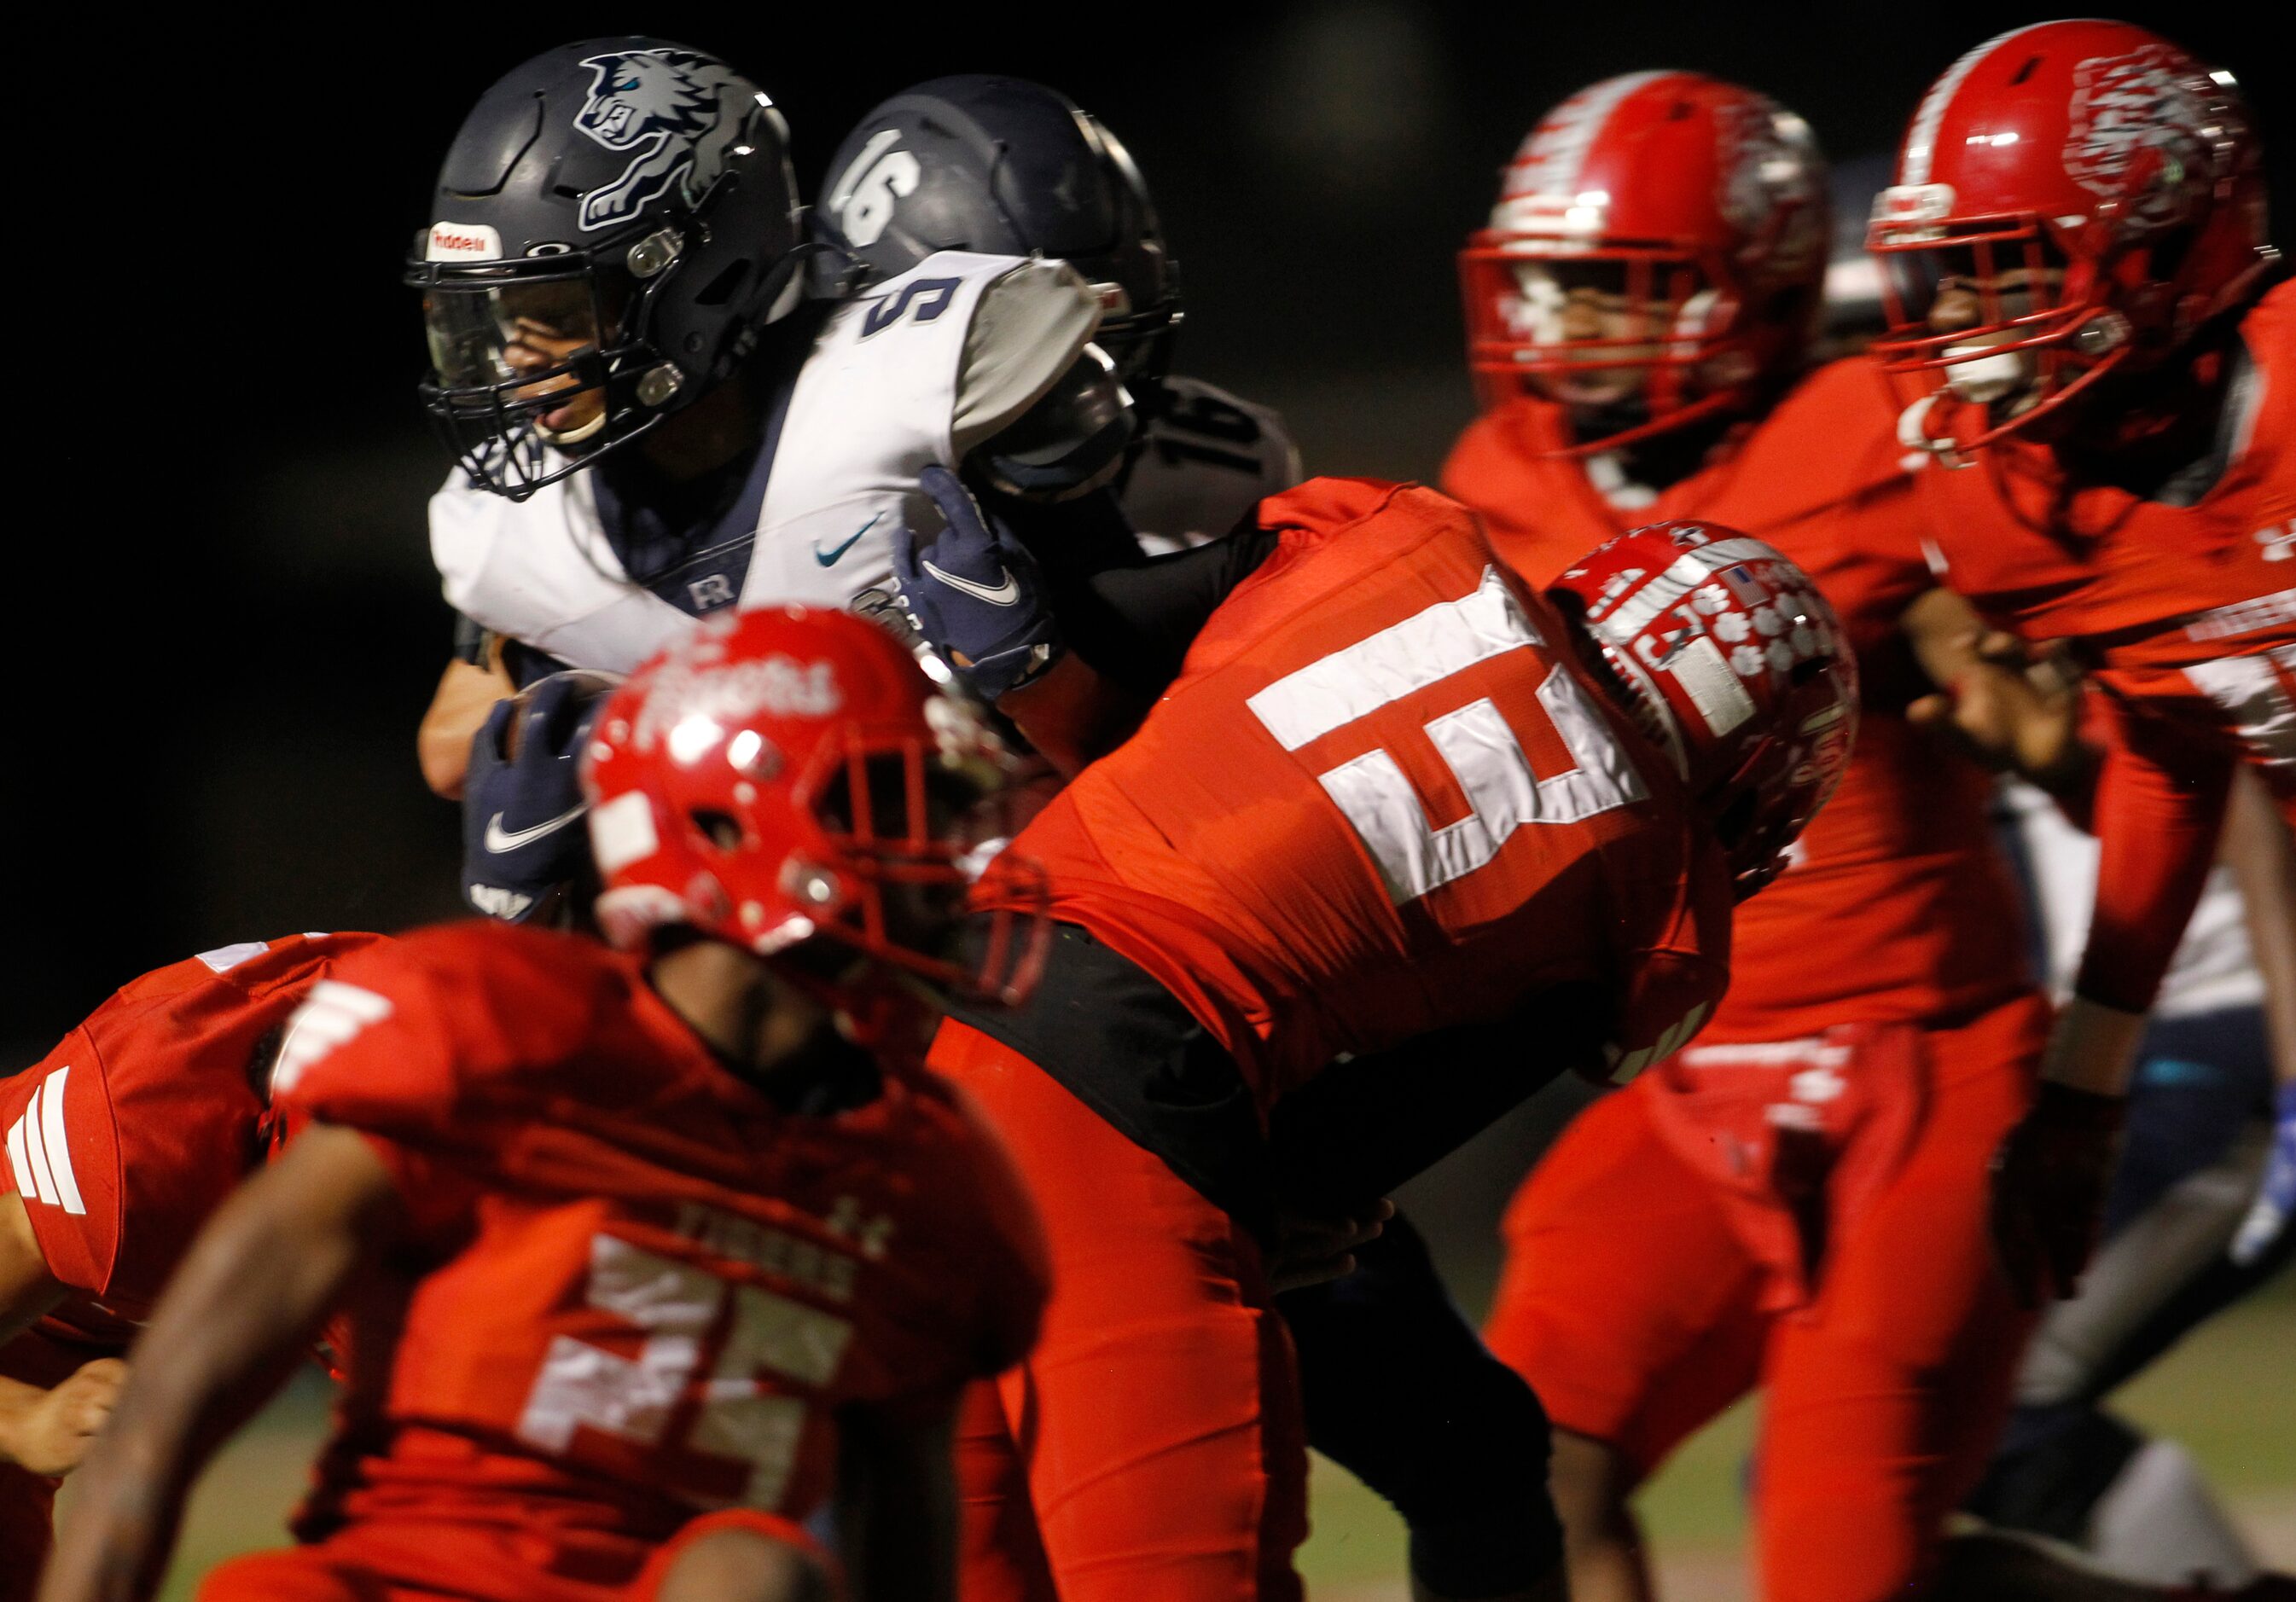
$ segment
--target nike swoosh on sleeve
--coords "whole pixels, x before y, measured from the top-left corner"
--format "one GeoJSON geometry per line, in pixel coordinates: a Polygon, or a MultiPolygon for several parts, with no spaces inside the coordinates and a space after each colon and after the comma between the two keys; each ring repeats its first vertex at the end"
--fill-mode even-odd
{"type": "Polygon", "coordinates": [[[500,854],[514,850],[554,833],[582,817],[587,810],[587,803],[577,805],[562,814],[536,825],[514,830],[503,829],[503,813],[498,812],[488,820],[483,834],[484,847],[490,853],[500,854]]]}
{"type": "Polygon", "coordinates": [[[921,564],[923,570],[943,584],[988,603],[1002,607],[1011,606],[1019,600],[1020,587],[1014,576],[1008,571],[1000,585],[993,588],[944,571],[926,559],[921,564]]]}
{"type": "Polygon", "coordinates": [[[884,514],[881,512],[874,516],[857,531],[831,551],[824,552],[816,538],[813,544],[813,552],[818,564],[825,568],[832,565],[881,519],[884,514]]]}

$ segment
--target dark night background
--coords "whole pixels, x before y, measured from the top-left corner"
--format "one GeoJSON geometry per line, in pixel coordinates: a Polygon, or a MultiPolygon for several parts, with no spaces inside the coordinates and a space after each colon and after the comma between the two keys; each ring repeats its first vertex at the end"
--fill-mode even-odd
{"type": "MultiPolygon", "coordinates": [[[[455,913],[456,814],[420,783],[412,735],[447,650],[449,622],[427,560],[422,501],[444,470],[413,397],[422,340],[398,263],[426,213],[428,181],[463,112],[490,80],[530,53],[569,38],[641,29],[724,53],[783,107],[808,195],[848,127],[873,102],[918,78],[959,69],[1017,71],[1064,88],[1128,141],[1160,204],[1189,303],[1179,366],[1287,411],[1314,470],[1426,478],[1469,413],[1451,253],[1489,204],[1498,168],[1541,109],[1587,81],[1646,66],[1699,68],[1764,89],[1806,116],[1837,158],[1890,148],[1924,86],[1964,48],[2045,10],[1850,5],[1770,12],[1727,4],[1414,5],[1393,0],[1112,8],[446,7],[298,11],[293,25],[158,32],[104,8],[71,12],[20,64],[10,161],[14,249],[12,624],[20,673],[0,784],[8,862],[0,960],[0,1072],[28,1064],[120,981],[201,948],[302,928],[392,928],[455,913]]],[[[2236,9],[2146,6],[2128,13],[2240,74],[2267,135],[2288,127],[2296,57],[2236,9]]]]}

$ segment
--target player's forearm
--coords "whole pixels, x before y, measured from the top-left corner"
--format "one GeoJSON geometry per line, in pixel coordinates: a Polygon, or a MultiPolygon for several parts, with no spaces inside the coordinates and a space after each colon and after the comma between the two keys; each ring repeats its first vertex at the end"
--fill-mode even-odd
{"type": "MultiPolygon", "coordinates": [[[[2174,730],[2122,711],[2097,791],[2095,827],[2100,850],[2094,912],[2074,993],[2104,1010],[2132,1018],[2148,1011],[2214,864],[2233,768],[2229,756],[2186,742],[2174,730]]],[[[2050,1075],[2082,1088],[2106,1089],[2102,1067],[2081,1078],[2050,1075]]],[[[2112,1083],[2125,1083],[2127,1063],[2121,1063],[2112,1083]]]]}
{"type": "Polygon", "coordinates": [[[1145,704],[1115,687],[1073,654],[1065,654],[1035,679],[1000,698],[996,706],[1065,778],[1072,778],[1092,761],[1112,749],[1137,728],[1145,704]]]}
{"type": "Polygon", "coordinates": [[[272,1395],[293,1369],[366,1253],[357,1211],[317,1208],[275,1168],[246,1184],[210,1221],[175,1277],[134,1352],[133,1373],[102,1439],[78,1474],[77,1503],[64,1524],[39,1594],[42,1602],[137,1602],[153,1594],[163,1573],[185,1494],[209,1455],[272,1395]]]}
{"type": "Polygon", "coordinates": [[[472,737],[484,723],[496,703],[515,693],[515,687],[501,666],[498,650],[484,667],[458,660],[447,664],[417,732],[417,759],[426,784],[443,799],[460,798],[472,737]]]}
{"type": "Polygon", "coordinates": [[[2264,986],[2264,1009],[2276,1077],[2283,1085],[2296,1084],[2296,842],[2260,781],[2251,771],[2236,776],[2219,854],[2233,872],[2242,895],[2254,960],[2264,986]]]}

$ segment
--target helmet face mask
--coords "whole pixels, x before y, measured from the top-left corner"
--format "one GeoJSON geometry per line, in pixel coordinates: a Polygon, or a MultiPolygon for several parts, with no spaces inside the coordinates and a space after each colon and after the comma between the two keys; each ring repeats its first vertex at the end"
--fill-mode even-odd
{"type": "Polygon", "coordinates": [[[1693,73],[1645,72],[1603,81],[1568,98],[1545,116],[1519,149],[1488,225],[1472,235],[1459,257],[1471,369],[1486,408],[1529,394],[1568,407],[1577,437],[1567,455],[1620,448],[1651,436],[1751,408],[1763,384],[1782,384],[1800,369],[1821,305],[1827,231],[1825,168],[1804,123],[1759,94],[1693,73]]]}
{"type": "Polygon", "coordinates": [[[657,40],[603,38],[561,47],[529,61],[495,85],[466,120],[441,170],[433,217],[406,266],[406,282],[421,291],[432,369],[420,393],[437,430],[475,483],[519,500],[635,440],[727,378],[750,356],[759,329],[794,307],[803,258],[797,195],[781,116],[755,86],[713,56],[657,40]]]}
{"type": "Polygon", "coordinates": [[[1713,265],[1672,253],[1603,250],[1566,257],[1546,254],[1508,257],[1502,244],[1500,256],[1514,291],[1470,295],[1470,304],[1496,312],[1509,346],[1508,374],[1520,388],[1570,407],[1581,417],[1629,418],[1637,422],[1745,379],[1751,364],[1741,343],[1727,335],[1710,336],[1718,308],[1734,303],[1735,296],[1719,282],[1713,265]]]}
{"type": "Polygon", "coordinates": [[[419,281],[432,374],[418,388],[435,427],[471,476],[516,499],[588,464],[592,451],[634,437],[652,420],[630,417],[627,380],[616,384],[617,374],[650,364],[646,347],[624,336],[613,301],[627,302],[627,294],[610,294],[584,254],[569,253],[539,272],[460,268],[425,271],[419,281]],[[621,427],[609,429],[617,388],[623,393],[621,427]],[[564,460],[548,462],[544,447],[557,451],[564,460]]]}
{"type": "Polygon", "coordinates": [[[1905,444],[1952,459],[2015,431],[2054,438],[2072,424],[2075,400],[2116,373],[2141,373],[2171,358],[2206,322],[2243,307],[2276,259],[2265,238],[2260,151],[2230,75],[2210,69],[2168,41],[2126,23],[2078,19],[2011,30],[1966,53],[1924,96],[1900,148],[1894,184],[1877,197],[1866,246],[1880,260],[1890,332],[1873,348],[1915,395],[1899,429],[1905,444]]]}

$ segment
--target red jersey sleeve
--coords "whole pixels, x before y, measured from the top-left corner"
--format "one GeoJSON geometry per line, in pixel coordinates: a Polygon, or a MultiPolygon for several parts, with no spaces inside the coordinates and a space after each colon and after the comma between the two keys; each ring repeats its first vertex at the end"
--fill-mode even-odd
{"type": "Polygon", "coordinates": [[[2111,738],[2097,788],[2095,824],[2101,848],[2095,911],[2075,992],[2094,1001],[2132,1012],[2148,1009],[2196,904],[2213,862],[2235,757],[2163,718],[2136,715],[2114,706],[2110,717],[2111,738]]]}
{"type": "Polygon", "coordinates": [[[61,1284],[100,1296],[109,1286],[120,1240],[120,1165],[113,1117],[100,1058],[85,1026],[76,1029],[38,1065],[0,1084],[0,1126],[6,1128],[7,1182],[21,1198],[49,1272],[61,1284]]]}
{"type": "Polygon", "coordinates": [[[418,936],[375,952],[315,985],[289,1024],[274,1071],[273,1096],[282,1116],[296,1128],[314,1120],[358,1130],[389,1172],[419,1236],[435,1238],[454,1232],[467,1220],[482,1182],[463,1158],[483,1147],[490,1073],[500,1066],[483,1008],[452,969],[452,956],[418,936]]]}

